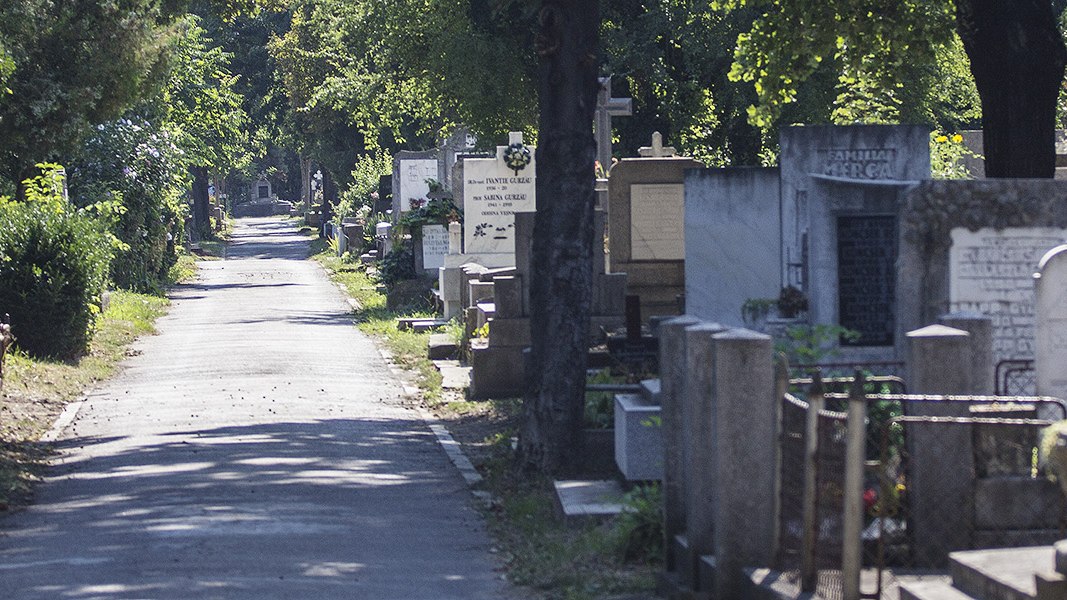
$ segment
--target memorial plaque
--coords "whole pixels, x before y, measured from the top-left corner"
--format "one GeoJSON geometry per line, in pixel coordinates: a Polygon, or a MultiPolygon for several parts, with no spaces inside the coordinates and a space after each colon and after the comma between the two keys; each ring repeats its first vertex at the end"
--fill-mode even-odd
{"type": "Polygon", "coordinates": [[[955,228],[951,232],[949,300],[951,311],[972,311],[991,316],[993,323],[994,362],[1012,359],[1029,359],[1034,357],[1034,323],[1035,317],[1033,276],[1043,255],[1048,251],[1067,240],[1067,230],[1047,227],[1007,228],[999,231],[989,228],[973,231],[963,228],[955,228]]]}
{"type": "Polygon", "coordinates": [[[685,260],[684,228],[684,184],[632,184],[631,189],[631,259],[636,260],[685,260]]]}
{"type": "Polygon", "coordinates": [[[894,343],[895,264],[897,251],[897,225],[895,216],[840,216],[837,220],[837,234],[839,325],[860,333],[859,339],[852,341],[842,340],[842,345],[865,346],[888,346],[894,343]]]}
{"type": "MultiPolygon", "coordinates": [[[[496,158],[468,159],[463,160],[464,253],[477,255],[492,254],[511,255],[511,264],[514,264],[515,243],[514,216],[515,212],[532,212],[536,210],[535,165],[533,160],[526,166],[517,170],[510,167],[504,161],[503,154],[507,147],[498,147],[496,158]]],[[[535,149],[531,148],[531,158],[535,149]]]]}
{"type": "Polygon", "coordinates": [[[449,236],[447,226],[445,225],[435,224],[437,225],[424,225],[421,229],[421,236],[423,268],[429,270],[435,270],[444,265],[444,257],[448,254],[449,248],[449,236]]]}
{"type": "Polygon", "coordinates": [[[426,200],[429,189],[426,180],[430,179],[437,180],[439,176],[438,171],[438,161],[434,159],[401,159],[399,169],[400,180],[399,185],[395,185],[400,202],[400,212],[407,212],[411,210],[411,200],[426,200]]]}

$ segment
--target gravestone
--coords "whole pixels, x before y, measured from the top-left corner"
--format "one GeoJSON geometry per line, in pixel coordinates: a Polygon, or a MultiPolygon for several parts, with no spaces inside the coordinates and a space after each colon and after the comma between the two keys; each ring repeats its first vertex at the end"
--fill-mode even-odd
{"type": "Polygon", "coordinates": [[[420,259],[420,263],[417,267],[427,272],[430,276],[437,277],[439,268],[444,266],[445,258],[449,252],[449,236],[448,227],[443,224],[429,224],[421,226],[417,254],[420,259]]]}
{"type": "Polygon", "coordinates": [[[838,324],[860,331],[860,338],[841,350],[841,360],[894,360],[898,338],[895,265],[897,250],[899,210],[907,190],[930,175],[929,130],[926,126],[865,125],[861,126],[808,126],[783,128],[780,135],[781,193],[781,285],[799,288],[808,297],[810,323],[838,324]]]}
{"type": "Polygon", "coordinates": [[[898,337],[905,331],[935,321],[944,312],[973,311],[993,318],[994,360],[1033,358],[1033,281],[1028,281],[1043,253],[1063,241],[1067,228],[1067,182],[1052,180],[999,180],[924,181],[908,192],[901,214],[897,288],[898,337]]]}
{"type": "Polygon", "coordinates": [[[463,168],[464,254],[477,256],[476,262],[488,267],[515,266],[515,213],[532,212],[536,210],[535,160],[536,148],[524,145],[521,133],[512,132],[509,136],[509,146],[498,146],[494,157],[464,159],[463,168]]]}
{"type": "Polygon", "coordinates": [[[477,136],[464,127],[459,127],[442,142],[440,149],[442,182],[446,188],[451,189],[456,196],[460,198],[460,192],[454,188],[453,169],[463,155],[472,152],[477,146],[477,136]]]}
{"type": "Polygon", "coordinates": [[[994,365],[1004,360],[1024,360],[1034,358],[1034,273],[1043,255],[1053,248],[1067,241],[1067,229],[1044,227],[1008,228],[998,231],[988,227],[973,231],[960,227],[951,229],[949,298],[951,311],[974,311],[993,318],[993,357],[994,365]]]}
{"type": "Polygon", "coordinates": [[[663,148],[662,138],[655,138],[647,157],[622,159],[612,168],[608,183],[609,254],[608,259],[609,271],[628,275],[628,294],[640,296],[642,317],[679,314],[678,297],[685,292],[685,203],[685,170],[704,166],[692,158],[675,156],[672,148],[663,148]]]}
{"type": "Polygon", "coordinates": [[[253,200],[268,200],[273,197],[272,186],[269,180],[261,178],[254,183],[253,190],[253,200]]]}
{"type": "Polygon", "coordinates": [[[777,298],[781,287],[780,266],[780,228],[777,218],[780,200],[779,168],[738,167],[721,169],[693,169],[685,173],[685,288],[686,314],[735,328],[747,325],[742,311],[746,301],[777,298]]]}
{"type": "Polygon", "coordinates": [[[1035,365],[1037,394],[1067,399],[1067,344],[1067,245],[1060,245],[1044,254],[1034,275],[1036,302],[1036,322],[1035,365]]]}
{"type": "Polygon", "coordinates": [[[392,189],[393,197],[392,208],[394,221],[400,218],[401,214],[412,210],[412,200],[417,203],[426,201],[429,190],[428,180],[444,181],[439,168],[439,153],[435,150],[418,152],[406,151],[401,151],[395,155],[394,160],[392,189]]]}

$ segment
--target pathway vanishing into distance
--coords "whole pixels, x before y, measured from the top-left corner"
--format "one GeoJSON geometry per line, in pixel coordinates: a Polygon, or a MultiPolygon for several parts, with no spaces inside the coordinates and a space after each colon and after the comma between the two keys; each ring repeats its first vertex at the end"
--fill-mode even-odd
{"type": "Polygon", "coordinates": [[[305,260],[309,245],[290,224],[268,219],[239,220],[227,261],[202,262],[198,280],[175,290],[172,311],[158,322],[159,335],[140,340],[121,374],[93,391],[57,444],[60,454],[32,508],[0,520],[0,598],[116,598],[468,599],[511,598],[513,593],[495,573],[486,532],[463,481],[417,413],[400,405],[402,390],[370,340],[353,327],[346,300],[315,263],[305,260]]]}

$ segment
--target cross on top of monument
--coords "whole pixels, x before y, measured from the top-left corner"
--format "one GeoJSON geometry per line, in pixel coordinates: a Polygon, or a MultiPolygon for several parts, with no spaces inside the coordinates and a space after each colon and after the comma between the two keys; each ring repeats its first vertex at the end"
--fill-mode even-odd
{"type": "Polygon", "coordinates": [[[653,132],[651,146],[647,147],[641,147],[638,152],[641,157],[671,157],[676,156],[677,152],[674,147],[667,147],[663,146],[663,138],[661,132],[653,132]]]}
{"type": "Polygon", "coordinates": [[[615,116],[628,116],[632,114],[632,98],[611,98],[611,80],[610,76],[599,78],[600,85],[595,116],[595,126],[597,149],[597,159],[602,167],[606,169],[610,167],[612,154],[611,147],[612,140],[611,129],[611,118],[615,116]]]}

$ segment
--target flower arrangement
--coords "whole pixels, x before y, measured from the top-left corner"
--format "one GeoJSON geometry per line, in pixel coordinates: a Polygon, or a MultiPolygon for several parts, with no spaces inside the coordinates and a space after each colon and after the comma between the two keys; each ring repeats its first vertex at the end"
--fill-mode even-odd
{"type": "Polygon", "coordinates": [[[514,171],[516,175],[531,163],[532,159],[530,148],[521,143],[512,143],[505,150],[503,156],[506,165],[514,171]]]}

